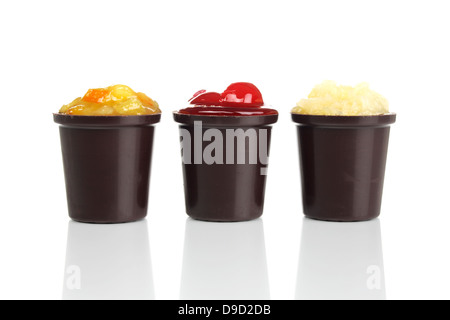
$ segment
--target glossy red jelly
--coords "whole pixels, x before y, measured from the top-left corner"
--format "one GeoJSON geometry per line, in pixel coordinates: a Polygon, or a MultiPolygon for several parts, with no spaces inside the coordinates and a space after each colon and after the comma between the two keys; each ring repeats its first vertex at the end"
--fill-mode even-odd
{"type": "Polygon", "coordinates": [[[261,108],[264,104],[261,92],[259,90],[255,85],[245,82],[232,83],[223,93],[212,92],[208,92],[205,90],[201,90],[195,93],[193,97],[189,101],[191,104],[196,106],[186,108],[179,111],[180,114],[221,116],[249,116],[272,115],[278,114],[277,110],[266,108],[261,108]]]}

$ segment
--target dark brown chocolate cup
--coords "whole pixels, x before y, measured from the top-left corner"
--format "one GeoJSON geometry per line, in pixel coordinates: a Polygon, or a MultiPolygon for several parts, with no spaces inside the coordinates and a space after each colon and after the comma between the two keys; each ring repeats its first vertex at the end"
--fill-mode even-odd
{"type": "Polygon", "coordinates": [[[266,180],[267,162],[258,155],[255,161],[250,161],[252,154],[261,152],[261,145],[266,142],[267,156],[270,148],[271,125],[277,121],[279,115],[247,116],[207,116],[182,114],[174,112],[174,120],[180,124],[180,135],[183,147],[183,171],[186,211],[189,216],[198,220],[232,222],[253,220],[261,216],[263,212],[266,180]],[[211,129],[224,138],[221,149],[223,157],[223,163],[216,163],[209,164],[204,161],[203,156],[205,151],[215,138],[210,141],[197,140],[198,135],[204,136],[206,132],[211,129]],[[234,132],[240,129],[245,134],[254,135],[239,146],[238,138],[227,136],[227,131],[234,132]],[[183,135],[191,136],[190,146],[186,144],[183,135]],[[196,162],[194,157],[201,152],[202,156],[201,163],[196,162]],[[245,161],[238,162],[238,154],[245,155],[245,161]],[[233,148],[226,148],[233,138],[233,148]],[[186,152],[190,153],[190,161],[186,161],[186,152]],[[233,158],[227,150],[233,150],[233,158]],[[257,145],[257,149],[251,141],[257,145]]]}
{"type": "Polygon", "coordinates": [[[160,121],[161,114],[132,116],[75,116],[56,113],[53,120],[60,125],[60,135],[65,177],[69,216],[74,220],[81,222],[94,223],[118,223],[129,222],[142,219],[147,215],[149,185],[154,129],[154,124],[160,121]]]}
{"type": "Polygon", "coordinates": [[[394,123],[396,119],[396,114],[391,113],[382,115],[366,116],[328,116],[292,114],[292,120],[297,124],[302,189],[303,209],[306,216],[314,219],[334,221],[364,221],[373,219],[379,216],[380,212],[390,128],[390,124],[394,123]]]}

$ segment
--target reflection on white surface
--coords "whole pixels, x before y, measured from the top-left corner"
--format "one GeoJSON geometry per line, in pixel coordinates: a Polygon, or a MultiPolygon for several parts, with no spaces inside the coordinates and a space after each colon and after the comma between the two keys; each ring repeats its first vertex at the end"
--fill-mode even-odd
{"type": "Polygon", "coordinates": [[[137,222],[107,225],[93,224],[85,224],[72,221],[69,222],[66,261],[64,273],[63,299],[73,300],[86,299],[84,300],[154,299],[154,291],[147,225],[147,220],[137,222]]]}
{"type": "Polygon", "coordinates": [[[230,223],[218,223],[198,221],[188,218],[186,222],[186,226],[180,299],[270,299],[263,224],[261,219],[246,222],[230,223]]]}
{"type": "Polygon", "coordinates": [[[296,299],[345,300],[382,300],[386,298],[385,289],[383,259],[381,240],[380,221],[376,219],[368,222],[348,223],[342,223],[318,221],[304,218],[297,279],[296,299]]]}

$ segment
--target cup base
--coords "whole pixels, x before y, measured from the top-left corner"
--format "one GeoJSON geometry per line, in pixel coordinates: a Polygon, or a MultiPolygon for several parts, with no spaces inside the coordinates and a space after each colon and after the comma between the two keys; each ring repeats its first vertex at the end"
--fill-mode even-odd
{"type": "Polygon", "coordinates": [[[317,216],[309,215],[305,213],[304,212],[305,217],[312,220],[341,223],[352,222],[361,222],[370,221],[375,219],[379,217],[379,215],[369,216],[358,218],[354,216],[344,217],[327,216],[325,215],[317,216]]]}
{"type": "Polygon", "coordinates": [[[83,219],[75,218],[69,215],[70,219],[74,221],[79,223],[90,224],[123,224],[136,222],[144,220],[146,218],[146,214],[144,217],[136,218],[125,220],[99,220],[83,219]]]}
{"type": "Polygon", "coordinates": [[[187,215],[191,218],[195,220],[208,222],[225,223],[243,222],[255,220],[261,217],[263,212],[259,212],[251,215],[246,214],[245,217],[239,217],[233,218],[225,217],[215,218],[211,218],[211,215],[205,215],[207,216],[193,214],[187,211],[187,215]]]}

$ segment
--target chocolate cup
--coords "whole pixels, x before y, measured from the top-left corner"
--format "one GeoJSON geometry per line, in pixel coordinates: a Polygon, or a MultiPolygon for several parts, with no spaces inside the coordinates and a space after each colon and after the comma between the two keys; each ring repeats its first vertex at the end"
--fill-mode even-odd
{"type": "Polygon", "coordinates": [[[390,128],[390,124],[394,123],[396,119],[396,114],[390,113],[381,115],[369,116],[327,116],[292,114],[292,120],[297,124],[304,215],[313,219],[334,221],[364,221],[373,219],[379,216],[380,212],[390,128]]]}
{"type": "MultiPolygon", "coordinates": [[[[238,142],[234,142],[234,150],[235,160],[233,164],[226,164],[227,150],[227,129],[241,129],[245,132],[250,129],[255,129],[258,148],[262,138],[260,129],[265,129],[267,133],[267,154],[270,148],[271,128],[270,124],[277,122],[278,115],[251,116],[204,116],[180,114],[175,112],[174,120],[180,124],[180,135],[182,130],[187,130],[191,138],[190,154],[193,156],[190,164],[183,161],[183,172],[186,210],[187,214],[194,219],[207,221],[232,222],[253,220],[261,216],[263,212],[265,191],[267,164],[262,163],[259,155],[255,164],[249,164],[249,155],[251,151],[249,139],[244,144],[246,159],[245,164],[238,164],[236,158],[238,151],[238,142]],[[194,164],[195,140],[195,121],[201,121],[202,125],[201,133],[202,137],[208,129],[217,129],[223,138],[223,147],[222,151],[224,164],[207,164],[203,161],[199,164],[194,164]]],[[[211,142],[202,140],[201,145],[202,156],[205,149],[211,142]]]]}
{"type": "Polygon", "coordinates": [[[159,122],[161,115],[121,116],[76,116],[61,114],[54,114],[54,121],[60,125],[60,135],[65,177],[69,216],[75,221],[91,223],[118,223],[129,222],[143,219],[147,213],[150,172],[154,130],[153,124],[159,122]]]}

